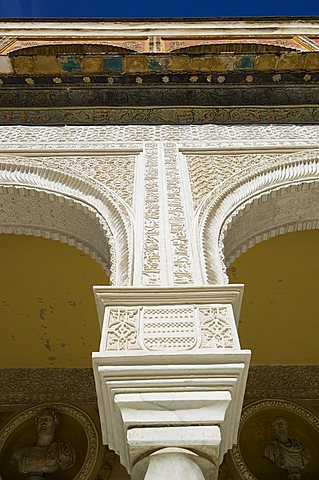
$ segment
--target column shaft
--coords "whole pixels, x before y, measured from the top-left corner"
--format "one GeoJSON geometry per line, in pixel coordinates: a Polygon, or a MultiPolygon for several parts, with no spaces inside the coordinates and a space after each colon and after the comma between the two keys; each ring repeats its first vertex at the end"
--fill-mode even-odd
{"type": "Polygon", "coordinates": [[[150,456],[149,466],[145,476],[145,480],[167,480],[174,477],[174,480],[205,480],[202,472],[199,466],[192,460],[190,455],[182,452],[172,451],[165,449],[150,456]]]}

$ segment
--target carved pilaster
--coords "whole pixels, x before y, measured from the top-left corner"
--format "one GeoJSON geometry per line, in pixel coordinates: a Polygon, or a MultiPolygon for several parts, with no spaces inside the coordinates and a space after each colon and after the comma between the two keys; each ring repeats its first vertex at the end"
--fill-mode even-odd
{"type": "Polygon", "coordinates": [[[145,169],[145,180],[144,178],[145,193],[141,192],[144,197],[144,227],[143,250],[143,268],[142,272],[143,278],[142,283],[148,285],[155,285],[161,283],[161,255],[160,232],[160,202],[159,181],[158,158],[158,144],[154,143],[145,144],[145,156],[146,160],[145,169]]]}

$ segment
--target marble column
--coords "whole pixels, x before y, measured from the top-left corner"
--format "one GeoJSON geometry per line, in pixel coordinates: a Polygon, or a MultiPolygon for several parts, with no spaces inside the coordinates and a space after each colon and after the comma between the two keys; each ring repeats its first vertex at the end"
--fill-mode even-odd
{"type": "Polygon", "coordinates": [[[172,449],[167,448],[150,455],[148,468],[145,476],[145,480],[166,480],[174,476],[174,480],[206,480],[198,464],[191,458],[197,455],[187,450],[179,449],[172,449]]]}

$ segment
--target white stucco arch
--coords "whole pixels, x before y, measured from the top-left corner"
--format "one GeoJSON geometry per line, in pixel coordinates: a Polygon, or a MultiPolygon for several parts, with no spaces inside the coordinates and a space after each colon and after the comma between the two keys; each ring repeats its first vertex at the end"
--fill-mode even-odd
{"type": "Polygon", "coordinates": [[[131,215],[123,201],[111,190],[86,176],[81,171],[81,176],[73,170],[54,168],[42,161],[40,165],[35,159],[14,157],[2,157],[0,161],[0,233],[8,233],[34,235],[61,241],[67,243],[85,251],[101,264],[110,273],[112,285],[130,285],[132,276],[132,240],[131,215]]]}
{"type": "Polygon", "coordinates": [[[266,164],[252,171],[246,170],[228,180],[217,192],[212,192],[204,203],[199,215],[201,240],[206,271],[206,282],[214,284],[220,284],[227,283],[226,266],[249,248],[262,241],[277,235],[293,231],[319,228],[319,154],[315,151],[282,155],[270,164],[266,164]]]}

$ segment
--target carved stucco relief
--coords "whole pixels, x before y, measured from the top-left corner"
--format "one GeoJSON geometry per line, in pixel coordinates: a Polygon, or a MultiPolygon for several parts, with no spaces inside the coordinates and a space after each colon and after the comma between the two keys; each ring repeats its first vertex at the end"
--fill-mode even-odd
{"type": "Polygon", "coordinates": [[[238,348],[238,343],[231,308],[225,305],[178,305],[174,306],[145,306],[108,308],[106,315],[106,325],[101,343],[102,351],[128,351],[132,350],[157,351],[189,351],[193,349],[213,349],[218,350],[223,349],[230,350],[238,348]]]}
{"type": "Polygon", "coordinates": [[[20,191],[19,201],[19,208],[14,209],[14,201],[2,211],[2,232],[21,233],[32,235],[42,235],[47,237],[64,241],[83,249],[92,255],[97,260],[102,262],[108,270],[111,266],[112,284],[130,284],[132,272],[132,250],[131,246],[133,233],[131,223],[131,215],[123,201],[109,189],[86,176],[79,174],[74,169],[64,168],[56,168],[42,159],[40,162],[31,158],[3,157],[0,161],[0,184],[4,188],[15,188],[15,194],[20,191]],[[21,194],[22,190],[15,187],[23,187],[23,192],[29,191],[22,199],[21,194]],[[89,212],[88,219],[83,217],[83,211],[89,212]],[[39,196],[50,200],[35,201],[39,196]],[[25,211],[24,215],[18,219],[19,212],[25,211]],[[57,199],[53,207],[53,199],[55,194],[57,199]],[[13,218],[16,223],[12,223],[13,218]]]}
{"type": "Polygon", "coordinates": [[[240,182],[245,177],[249,177],[254,173],[257,175],[264,168],[283,164],[283,162],[288,162],[292,159],[300,157],[307,159],[308,157],[307,153],[292,153],[288,154],[284,153],[252,153],[248,154],[230,153],[225,154],[205,153],[194,155],[190,153],[185,155],[187,163],[193,199],[194,209],[200,208],[201,204],[207,205],[211,198],[230,188],[240,182]]]}
{"type": "Polygon", "coordinates": [[[173,285],[193,283],[193,262],[191,257],[190,236],[186,220],[186,207],[183,196],[179,160],[179,154],[176,143],[150,143],[146,142],[144,146],[145,163],[144,184],[144,237],[143,268],[143,284],[148,285],[168,284],[173,285]]]}
{"type": "Polygon", "coordinates": [[[228,218],[223,227],[220,239],[220,248],[223,248],[226,264],[228,265],[249,248],[260,242],[277,235],[297,231],[315,229],[319,228],[319,214],[318,210],[319,200],[319,179],[310,183],[300,183],[279,189],[271,193],[268,192],[257,197],[243,205],[238,209],[228,218]]]}
{"type": "MultiPolygon", "coordinates": [[[[17,169],[14,183],[27,182],[37,186],[42,173],[36,173],[37,168],[50,169],[74,177],[74,183],[90,190],[86,198],[90,202],[94,196],[93,206],[105,220],[114,238],[113,247],[117,263],[116,269],[122,273],[114,280],[117,284],[128,284],[132,282],[132,259],[135,254],[135,282],[146,285],[201,283],[204,273],[202,257],[206,260],[207,279],[209,283],[223,283],[227,281],[223,259],[223,235],[219,238],[220,233],[226,221],[242,203],[269,187],[277,186],[282,182],[270,173],[293,161],[301,164],[316,157],[315,152],[291,153],[218,153],[218,149],[231,148],[245,149],[270,147],[295,149],[316,146],[319,132],[319,126],[274,126],[270,125],[232,126],[211,125],[145,126],[128,126],[80,127],[0,127],[0,149],[5,156],[18,149],[24,157],[16,158],[17,169]],[[140,186],[135,180],[135,171],[142,158],[145,163],[143,174],[143,196],[139,190],[140,186]],[[190,202],[185,201],[185,184],[189,181],[192,188],[194,203],[197,208],[198,222],[190,202]],[[140,252],[136,255],[133,238],[140,229],[140,252]],[[25,166],[34,168],[34,176],[27,175],[20,177],[25,166]],[[140,224],[136,223],[136,202],[140,205],[140,224]],[[197,251],[196,242],[200,235],[203,248],[197,251]],[[188,174],[181,170],[187,161],[188,174]],[[105,202],[108,203],[109,213],[105,213],[105,202]]],[[[51,182],[47,174],[45,186],[64,193],[63,179],[58,188],[55,181],[51,182]]],[[[295,182],[300,170],[289,174],[284,183],[295,182]]],[[[233,252],[229,234],[227,244],[233,252]]],[[[67,191],[73,196],[76,189],[67,191]]]]}
{"type": "Polygon", "coordinates": [[[117,148],[121,143],[126,149],[141,145],[143,141],[175,141],[188,148],[209,146],[220,147],[236,144],[240,148],[246,147],[251,144],[265,145],[270,144],[290,146],[304,144],[318,144],[319,126],[315,125],[308,126],[290,125],[246,125],[242,126],[202,125],[164,125],[152,126],[131,125],[127,126],[92,126],[88,127],[78,126],[50,127],[0,126],[0,149],[29,149],[44,148],[49,149],[70,148],[91,150],[112,148],[110,143],[115,142],[117,148]]]}
{"type": "Polygon", "coordinates": [[[268,163],[266,155],[242,154],[227,154],[221,155],[202,153],[204,154],[185,154],[187,162],[195,211],[211,192],[217,187],[222,188],[222,184],[231,178],[235,180],[237,175],[245,171],[268,163]]]}
{"type": "Polygon", "coordinates": [[[105,351],[137,350],[141,349],[140,348],[137,338],[138,337],[139,323],[139,310],[136,308],[114,308],[109,311],[107,327],[107,335],[105,341],[105,351]]]}
{"type": "Polygon", "coordinates": [[[190,246],[190,236],[186,226],[186,205],[182,196],[182,186],[179,168],[178,150],[176,144],[165,142],[163,152],[165,161],[166,179],[167,205],[167,213],[169,225],[170,245],[172,254],[173,284],[186,284],[193,283],[193,269],[190,246]]]}
{"type": "Polygon", "coordinates": [[[12,186],[4,187],[0,186],[0,233],[6,233],[23,234],[46,237],[73,245],[91,255],[96,260],[110,273],[110,255],[108,238],[110,234],[105,221],[94,209],[83,202],[73,199],[68,199],[63,195],[45,191],[12,186]]]}
{"type": "Polygon", "coordinates": [[[121,155],[105,155],[79,156],[79,155],[63,157],[58,156],[54,157],[45,157],[45,162],[60,169],[73,169],[79,173],[80,172],[95,180],[110,189],[131,207],[133,202],[134,178],[134,174],[136,158],[136,154],[128,154],[124,153],[121,155]]]}
{"type": "MultiPolygon", "coordinates": [[[[24,164],[25,163],[36,166],[41,166],[58,169],[62,172],[67,172],[74,173],[78,176],[87,177],[96,184],[98,182],[102,185],[115,193],[132,208],[134,185],[134,175],[136,158],[137,154],[130,154],[123,152],[123,154],[113,155],[115,154],[105,155],[78,155],[62,156],[58,155],[54,156],[40,156],[36,157],[28,156],[14,157],[15,162],[24,164]]],[[[7,159],[6,156],[2,161],[7,159]]]]}
{"type": "Polygon", "coordinates": [[[154,143],[145,143],[145,173],[144,212],[144,228],[143,251],[143,268],[142,272],[143,278],[143,283],[149,285],[156,285],[161,284],[161,254],[162,246],[160,242],[160,203],[159,180],[158,159],[159,153],[158,148],[158,144],[154,143]]]}
{"type": "Polygon", "coordinates": [[[230,229],[232,221],[237,217],[237,209],[241,210],[242,222],[246,222],[243,217],[250,210],[251,221],[247,227],[248,236],[243,233],[241,238],[239,229],[238,236],[234,225],[233,235],[227,237],[227,255],[233,259],[248,248],[259,242],[274,235],[300,229],[316,228],[318,219],[315,211],[307,213],[309,205],[312,201],[306,191],[315,192],[315,187],[302,186],[297,188],[296,184],[317,182],[319,178],[319,169],[318,154],[315,150],[310,152],[270,155],[260,155],[264,158],[259,168],[245,170],[239,174],[226,180],[221,186],[216,187],[206,199],[199,212],[199,218],[207,275],[207,282],[212,283],[222,283],[227,282],[226,269],[224,262],[224,233],[221,229],[230,229]],[[273,209],[273,216],[265,207],[265,217],[253,212],[254,207],[270,200],[270,203],[277,195],[280,200],[281,206],[274,207],[269,206],[269,210],[273,209]],[[299,198],[304,197],[303,201],[299,202],[297,211],[293,208],[299,198]],[[298,224],[294,228],[291,224],[298,224]],[[289,199],[289,195],[294,197],[289,199]]]}

